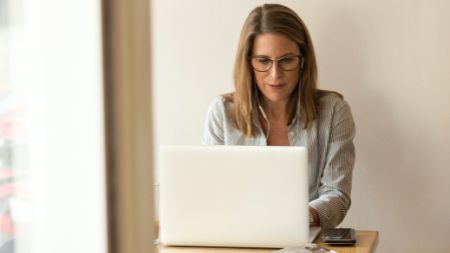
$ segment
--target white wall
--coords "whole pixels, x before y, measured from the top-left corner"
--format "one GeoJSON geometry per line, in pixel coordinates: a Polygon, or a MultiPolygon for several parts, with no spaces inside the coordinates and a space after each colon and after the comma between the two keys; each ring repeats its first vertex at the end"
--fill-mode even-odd
{"type": "MultiPolygon", "coordinates": [[[[352,108],[357,127],[356,145],[357,157],[352,195],[353,205],[343,224],[361,230],[380,230],[380,240],[378,252],[448,252],[450,248],[450,200],[448,196],[450,192],[450,40],[450,2],[443,0],[405,0],[383,1],[339,0],[292,0],[277,2],[285,4],[297,11],[308,26],[314,43],[318,60],[320,87],[339,91],[344,94],[352,108]]],[[[263,1],[219,1],[201,0],[191,1],[155,0],[153,9],[154,43],[154,65],[156,144],[199,144],[207,107],[215,95],[232,90],[232,67],[240,29],[248,12],[263,1]]]]}

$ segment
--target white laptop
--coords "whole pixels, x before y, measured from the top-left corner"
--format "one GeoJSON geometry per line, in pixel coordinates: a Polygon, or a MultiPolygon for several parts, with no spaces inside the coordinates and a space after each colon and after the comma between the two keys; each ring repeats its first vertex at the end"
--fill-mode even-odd
{"type": "Polygon", "coordinates": [[[161,146],[159,152],[160,188],[160,243],[166,245],[189,246],[280,248],[304,245],[309,242],[308,181],[307,149],[302,147],[218,146],[161,146]]]}

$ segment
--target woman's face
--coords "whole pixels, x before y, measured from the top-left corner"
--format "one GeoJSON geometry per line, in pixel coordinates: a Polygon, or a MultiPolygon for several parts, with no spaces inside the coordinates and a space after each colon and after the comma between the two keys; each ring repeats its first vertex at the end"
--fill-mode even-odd
{"type": "Polygon", "coordinates": [[[270,61],[273,61],[272,67],[266,71],[261,71],[253,70],[257,85],[267,102],[280,103],[285,103],[295,88],[299,81],[299,72],[301,57],[297,57],[300,53],[297,44],[284,35],[266,33],[258,35],[257,36],[254,41],[252,54],[252,66],[270,66],[270,61]],[[288,71],[283,69],[291,69],[293,65],[296,68],[288,71]]]}

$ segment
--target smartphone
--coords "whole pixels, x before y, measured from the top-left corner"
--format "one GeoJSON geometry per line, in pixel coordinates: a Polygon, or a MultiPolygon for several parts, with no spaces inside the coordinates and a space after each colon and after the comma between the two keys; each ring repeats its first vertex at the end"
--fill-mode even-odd
{"type": "Polygon", "coordinates": [[[322,241],[329,244],[333,244],[350,245],[355,244],[357,240],[356,239],[355,230],[351,228],[332,228],[325,230],[322,235],[322,241]]]}

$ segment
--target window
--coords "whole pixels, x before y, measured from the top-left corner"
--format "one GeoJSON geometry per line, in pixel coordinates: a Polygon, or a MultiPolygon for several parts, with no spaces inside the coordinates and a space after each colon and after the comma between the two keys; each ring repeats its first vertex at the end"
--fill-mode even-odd
{"type": "Polygon", "coordinates": [[[1,253],[58,252],[106,252],[107,246],[103,108],[101,13],[100,2],[85,0],[73,2],[18,0],[0,0],[0,248],[1,253]],[[81,234],[82,238],[75,243],[73,239],[81,234]]]}

